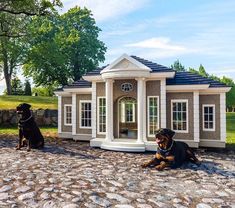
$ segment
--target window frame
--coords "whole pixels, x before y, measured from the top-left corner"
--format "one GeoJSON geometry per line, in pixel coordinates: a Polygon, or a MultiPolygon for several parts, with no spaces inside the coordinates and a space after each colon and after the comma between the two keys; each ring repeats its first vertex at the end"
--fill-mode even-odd
{"type": "MultiPolygon", "coordinates": [[[[120,117],[121,123],[136,123],[136,102],[134,103],[124,103],[124,107],[122,110],[122,106],[119,106],[119,108],[122,112],[123,113],[124,111],[124,115],[121,115],[121,119],[120,117]],[[127,105],[132,106],[132,121],[127,121],[128,116],[127,111],[127,106],[129,106],[127,105]],[[124,121],[123,119],[124,117],[124,121]]],[[[130,113],[129,116],[131,115],[130,113]]]]}
{"type": "Polygon", "coordinates": [[[155,134],[150,134],[150,108],[149,110],[150,104],[150,98],[157,98],[157,116],[158,130],[160,126],[160,120],[159,107],[160,109],[159,102],[159,96],[147,96],[147,129],[148,137],[155,137],[155,134]]]}
{"type": "Polygon", "coordinates": [[[72,104],[64,104],[64,126],[72,126],[73,121],[72,118],[72,104]],[[70,107],[71,109],[71,123],[67,123],[67,107],[70,107]]]}
{"type": "MultiPolygon", "coordinates": [[[[106,97],[104,96],[100,96],[98,97],[97,98],[97,134],[102,135],[106,135],[106,131],[104,132],[100,132],[100,127],[99,129],[100,125],[100,120],[99,122],[100,114],[100,107],[99,100],[101,99],[105,99],[105,112],[107,110],[106,107],[106,97]]],[[[106,119],[105,120],[105,126],[107,129],[106,120],[106,119]]],[[[105,114],[105,119],[106,117],[106,116],[105,114]]]]}
{"type": "Polygon", "coordinates": [[[79,128],[82,129],[92,129],[92,114],[91,117],[91,126],[82,126],[82,104],[85,103],[90,103],[91,107],[91,115],[92,113],[92,101],[90,100],[80,100],[79,103],[79,128]]]}
{"type": "Polygon", "coordinates": [[[215,113],[215,104],[203,104],[202,107],[202,118],[203,124],[202,122],[203,131],[215,131],[216,119],[215,118],[216,114],[215,113]],[[213,109],[213,128],[211,129],[205,128],[204,123],[205,123],[205,119],[204,118],[205,112],[204,107],[212,107],[213,109]]]}
{"type": "Polygon", "coordinates": [[[189,112],[188,105],[188,99],[172,99],[171,102],[171,129],[177,133],[189,133],[189,120],[188,116],[189,112]],[[186,130],[174,130],[173,127],[173,103],[186,103],[186,130]]]}

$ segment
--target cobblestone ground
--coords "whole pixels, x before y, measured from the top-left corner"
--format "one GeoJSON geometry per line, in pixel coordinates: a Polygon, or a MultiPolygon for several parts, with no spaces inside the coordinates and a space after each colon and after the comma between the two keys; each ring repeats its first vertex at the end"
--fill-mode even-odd
{"type": "Polygon", "coordinates": [[[164,207],[162,208],[174,207],[178,208],[189,207],[203,208],[216,207],[235,207],[235,157],[234,152],[221,153],[197,151],[197,155],[203,161],[200,167],[188,164],[180,169],[172,170],[166,170],[161,172],[151,169],[143,169],[139,166],[142,162],[151,158],[153,154],[140,154],[106,151],[99,149],[90,148],[88,143],[69,141],[62,141],[57,144],[54,142],[47,142],[44,150],[33,150],[27,153],[25,149],[19,151],[15,151],[16,139],[0,139],[0,207],[42,207],[46,208],[57,207],[71,208],[80,207],[87,207],[91,208],[104,207],[129,208],[135,207],[139,208],[164,207]]]}

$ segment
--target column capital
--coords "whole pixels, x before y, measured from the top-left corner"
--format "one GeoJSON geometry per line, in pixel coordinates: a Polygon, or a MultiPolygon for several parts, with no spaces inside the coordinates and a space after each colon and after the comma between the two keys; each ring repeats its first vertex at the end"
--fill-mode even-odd
{"type": "Polygon", "coordinates": [[[135,78],[136,81],[145,81],[147,79],[144,77],[138,77],[140,78],[135,78]]]}

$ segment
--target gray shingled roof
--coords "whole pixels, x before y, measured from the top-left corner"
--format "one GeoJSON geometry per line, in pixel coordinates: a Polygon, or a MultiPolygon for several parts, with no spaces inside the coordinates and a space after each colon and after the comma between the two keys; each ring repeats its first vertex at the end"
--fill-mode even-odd
{"type": "Polygon", "coordinates": [[[171,68],[164,66],[158,64],[144,59],[139,57],[135,56],[132,55],[131,57],[143,64],[148,67],[152,70],[151,73],[162,72],[173,72],[175,71],[171,68]]]}
{"type": "Polygon", "coordinates": [[[176,73],[174,78],[168,78],[166,81],[166,85],[191,85],[206,84],[210,84],[210,87],[227,87],[225,84],[218,81],[212,80],[212,79],[201,76],[201,75],[190,72],[176,72],[176,73]]]}
{"type": "Polygon", "coordinates": [[[89,82],[85,80],[80,80],[76,81],[69,85],[64,86],[64,88],[90,88],[91,86],[91,82],[89,82]]]}
{"type": "MultiPolygon", "coordinates": [[[[209,78],[206,78],[200,75],[194,73],[188,72],[176,72],[174,78],[168,78],[166,81],[166,85],[191,85],[206,84],[210,84],[210,87],[227,87],[226,85],[218,81],[213,80],[209,78]]],[[[172,72],[176,71],[171,68],[160,65],[136,56],[130,56],[133,58],[148,67],[152,70],[151,73],[164,72],[172,72]]],[[[91,87],[91,82],[90,82],[83,80],[79,80],[77,81],[64,87],[65,88],[87,88],[91,87]]],[[[84,75],[86,76],[91,76],[100,75],[101,70],[102,70],[109,65],[104,66],[89,72],[84,75]]]]}

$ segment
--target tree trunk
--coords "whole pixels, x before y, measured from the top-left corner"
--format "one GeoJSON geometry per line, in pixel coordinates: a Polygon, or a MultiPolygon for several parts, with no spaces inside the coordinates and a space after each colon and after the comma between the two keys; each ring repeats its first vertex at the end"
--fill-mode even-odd
{"type": "Polygon", "coordinates": [[[10,95],[12,94],[11,81],[11,74],[9,70],[10,70],[8,63],[9,63],[8,60],[8,56],[6,48],[6,40],[5,42],[2,38],[1,40],[2,44],[3,61],[3,69],[5,81],[7,89],[7,94],[10,95]]]}

